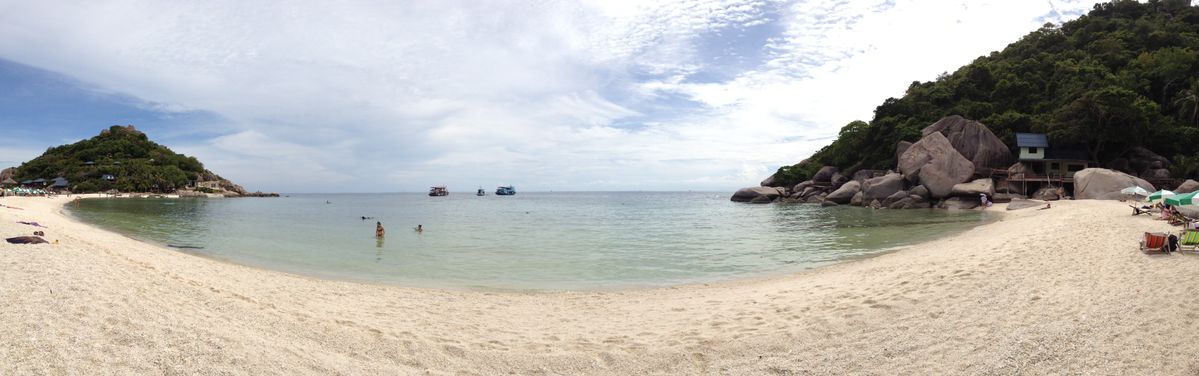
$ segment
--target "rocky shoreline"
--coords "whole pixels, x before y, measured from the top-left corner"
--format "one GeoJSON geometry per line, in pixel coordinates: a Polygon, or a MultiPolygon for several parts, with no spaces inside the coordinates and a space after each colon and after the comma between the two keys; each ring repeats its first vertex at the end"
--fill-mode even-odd
{"type": "MultiPolygon", "coordinates": [[[[1157,189],[1147,180],[1169,178],[1169,161],[1143,148],[1134,149],[1129,159],[1117,160],[1114,167],[1125,170],[1141,167],[1140,177],[1109,168],[1086,168],[1073,173],[1069,183],[1073,189],[1066,189],[1065,185],[1030,183],[1024,177],[1035,174],[1030,167],[1020,162],[1012,163],[1015,158],[1009,147],[982,123],[955,115],[944,118],[922,129],[922,138],[915,143],[901,142],[896,146],[896,164],[895,169],[843,171],[834,166],[823,166],[808,180],[789,186],[777,184],[775,174],[761,182],[759,186],[740,189],[732,195],[731,201],[753,203],[808,203],[826,206],[848,205],[866,207],[896,209],[974,209],[981,205],[980,194],[995,202],[1027,199],[1054,200],[1070,198],[1087,199],[1121,199],[1120,190],[1135,185],[1152,192],[1157,189]]],[[[1199,182],[1188,180],[1175,189],[1176,194],[1199,190],[1199,182]]]]}

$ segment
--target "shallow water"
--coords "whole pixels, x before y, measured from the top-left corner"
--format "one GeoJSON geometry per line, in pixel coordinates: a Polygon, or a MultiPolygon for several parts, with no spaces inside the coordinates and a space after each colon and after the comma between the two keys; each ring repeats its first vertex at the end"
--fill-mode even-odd
{"type": "Polygon", "coordinates": [[[656,287],[790,272],[880,253],[897,247],[963,231],[986,221],[991,216],[979,211],[911,210],[899,211],[808,205],[752,205],[729,202],[727,193],[667,193],[618,192],[520,193],[515,196],[476,196],[462,192],[435,198],[420,194],[309,194],[275,198],[219,199],[91,199],[67,206],[81,220],[143,240],[175,246],[177,250],[248,265],[324,278],[387,283],[423,287],[559,290],[656,287]],[[382,222],[388,233],[382,240],[374,238],[375,221],[382,222]],[[420,234],[411,229],[420,223],[426,229],[420,234]]]}

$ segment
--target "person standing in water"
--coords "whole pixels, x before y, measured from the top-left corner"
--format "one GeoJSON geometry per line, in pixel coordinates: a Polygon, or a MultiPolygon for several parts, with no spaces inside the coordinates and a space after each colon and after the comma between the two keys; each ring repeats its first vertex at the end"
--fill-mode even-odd
{"type": "Polygon", "coordinates": [[[376,236],[377,238],[381,238],[385,236],[385,231],[382,225],[381,226],[381,222],[377,222],[376,227],[376,236]]]}
{"type": "Polygon", "coordinates": [[[418,224],[418,226],[413,230],[418,233],[423,233],[423,229],[422,225],[418,224]]]}

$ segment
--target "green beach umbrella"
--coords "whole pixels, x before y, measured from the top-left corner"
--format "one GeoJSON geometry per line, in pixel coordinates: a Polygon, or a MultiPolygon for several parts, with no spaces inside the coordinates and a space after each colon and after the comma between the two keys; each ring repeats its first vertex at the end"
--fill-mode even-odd
{"type": "Polygon", "coordinates": [[[1176,195],[1174,192],[1167,190],[1160,190],[1151,194],[1147,197],[1147,201],[1151,202],[1175,196],[1176,195]]]}
{"type": "Polygon", "coordinates": [[[1165,199],[1165,203],[1173,206],[1192,205],[1194,204],[1194,198],[1199,192],[1194,192],[1176,195],[1165,199]]]}

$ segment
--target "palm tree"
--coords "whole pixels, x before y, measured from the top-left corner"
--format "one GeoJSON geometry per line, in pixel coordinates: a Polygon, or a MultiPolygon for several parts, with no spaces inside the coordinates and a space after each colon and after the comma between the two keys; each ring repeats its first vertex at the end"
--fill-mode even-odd
{"type": "Polygon", "coordinates": [[[1192,124],[1199,125],[1199,79],[1191,79],[1189,87],[1185,88],[1179,92],[1179,97],[1175,99],[1174,104],[1180,107],[1184,114],[1189,111],[1190,113],[1190,120],[1192,124]]]}

